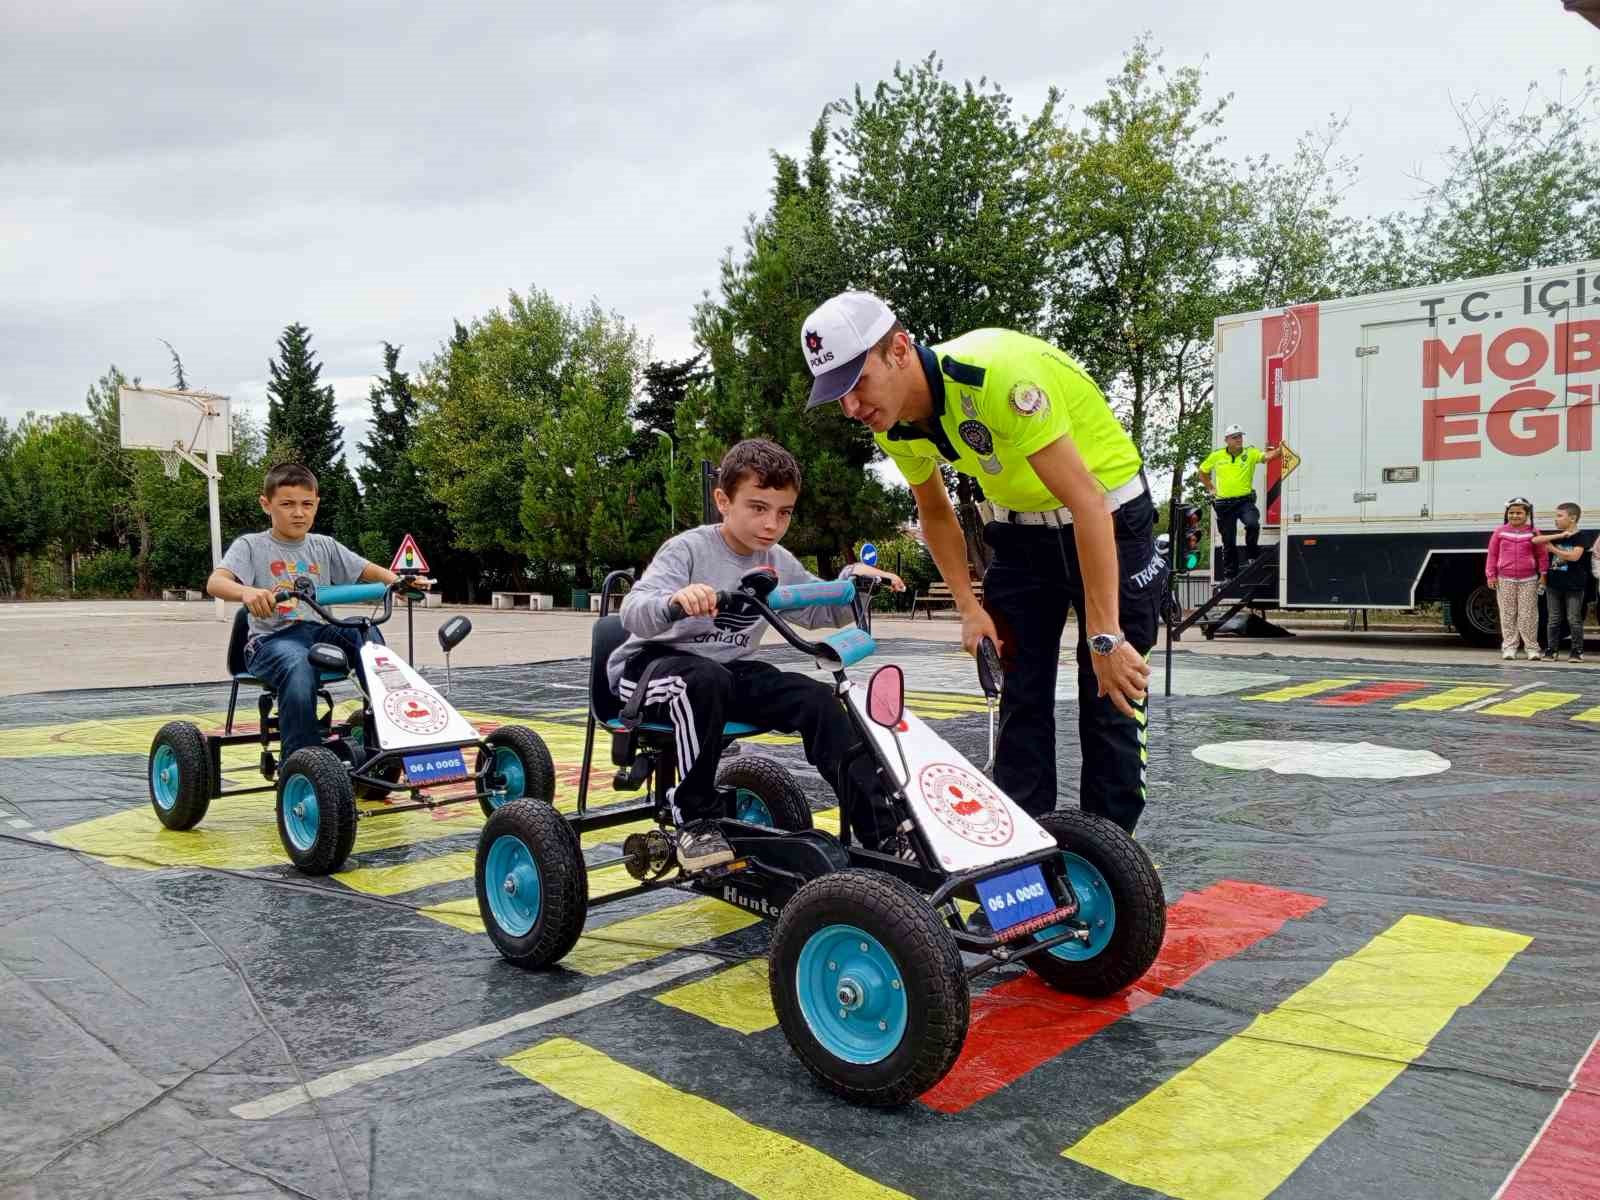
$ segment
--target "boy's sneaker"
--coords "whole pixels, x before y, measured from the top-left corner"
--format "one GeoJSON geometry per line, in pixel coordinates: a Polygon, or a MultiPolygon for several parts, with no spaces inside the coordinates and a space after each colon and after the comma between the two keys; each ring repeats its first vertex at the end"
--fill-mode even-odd
{"type": "Polygon", "coordinates": [[[1581,653],[1573,652],[1569,656],[1567,661],[1571,663],[1578,663],[1583,661],[1583,657],[1581,653]]]}
{"type": "Polygon", "coordinates": [[[679,828],[676,837],[676,857],[684,871],[699,871],[734,861],[735,855],[730,845],[713,820],[702,820],[689,823],[679,828]]]}

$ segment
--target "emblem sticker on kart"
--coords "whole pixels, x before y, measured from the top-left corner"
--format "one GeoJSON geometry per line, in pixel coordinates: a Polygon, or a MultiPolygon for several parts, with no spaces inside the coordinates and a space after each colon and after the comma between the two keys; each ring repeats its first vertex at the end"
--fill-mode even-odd
{"type": "Polygon", "coordinates": [[[384,699],[384,710],[389,719],[399,728],[407,732],[420,735],[432,734],[443,730],[448,722],[448,712],[440,702],[425,692],[412,688],[404,688],[389,693],[384,699]]]}
{"type": "Polygon", "coordinates": [[[940,822],[962,839],[977,845],[993,847],[1008,844],[1014,833],[1014,824],[1004,802],[984,778],[967,769],[948,763],[933,763],[923,768],[917,783],[925,802],[940,822]]]}

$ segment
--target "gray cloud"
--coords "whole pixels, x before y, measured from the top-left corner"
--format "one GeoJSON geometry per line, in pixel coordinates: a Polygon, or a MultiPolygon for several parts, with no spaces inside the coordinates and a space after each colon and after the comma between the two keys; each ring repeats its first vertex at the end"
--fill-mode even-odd
{"type": "Polygon", "coordinates": [[[772,149],[797,153],[823,105],[935,49],[952,77],[997,78],[1029,113],[1054,82],[1079,106],[1095,97],[1132,39],[1148,28],[1175,63],[1207,60],[1212,90],[1236,93],[1229,134],[1237,153],[1288,152],[1296,135],[1334,111],[1353,115],[1348,150],[1363,155],[1365,175],[1351,202],[1360,211],[1396,206],[1414,189],[1404,173],[1452,140],[1447,93],[1519,93],[1527,81],[1594,58],[1595,31],[1553,3],[1518,13],[1353,0],[1337,14],[1256,0],[1215,4],[843,4],[648,4],[625,0],[592,11],[581,6],[13,2],[0,17],[0,81],[8,120],[0,123],[0,417],[80,406],[85,388],[112,362],[153,382],[168,378],[163,337],[178,345],[192,378],[258,410],[275,338],[289,321],[306,322],[347,417],[358,417],[384,340],[404,343],[408,368],[434,352],[452,326],[532,285],[575,305],[595,298],[637,324],[664,356],[689,352],[691,311],[751,212],[766,206],[772,149]]]}

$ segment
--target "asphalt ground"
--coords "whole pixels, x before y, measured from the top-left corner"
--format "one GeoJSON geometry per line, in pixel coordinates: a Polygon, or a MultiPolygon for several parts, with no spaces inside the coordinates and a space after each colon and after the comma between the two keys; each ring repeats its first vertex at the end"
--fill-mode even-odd
{"type": "MultiPolygon", "coordinates": [[[[465,1196],[469,1195],[1087,1197],[1549,1197],[1600,1195],[1600,784],[1600,676],[1558,664],[1399,663],[1285,656],[1176,655],[1172,697],[1150,703],[1150,803],[1138,837],[1159,868],[1170,913],[1165,949],[1140,987],[1105,1001],[1057,996],[1014,968],[979,979],[964,1057],[934,1091],[901,1111],[856,1110],[818,1089],[790,1051],[766,998],[767,924],[741,909],[675,891],[593,908],[583,939],[559,968],[529,974],[502,962],[481,930],[471,880],[478,808],[364,819],[347,869],[315,881],[292,871],[277,840],[269,794],[218,800],[195,831],[165,832],[148,805],[145,755],[157,727],[182,715],[214,728],[227,698],[217,685],[39,692],[0,699],[0,1196],[465,1196]]],[[[586,662],[456,669],[452,699],[484,727],[515,719],[544,735],[558,764],[558,807],[572,804],[581,767],[586,662]]],[[[904,664],[912,707],[961,752],[982,762],[988,721],[969,661],[943,642],[888,641],[875,660],[904,664]]],[[[823,828],[837,813],[792,738],[745,746],[795,770],[823,828]]],[[[1072,804],[1080,762],[1070,675],[1057,698],[1063,804],[1072,804]]],[[[626,827],[584,836],[590,860],[613,856],[626,827]]],[[[248,748],[224,760],[231,781],[252,781],[248,748]]],[[[591,777],[603,800],[611,767],[591,777]]],[[[591,893],[616,886],[597,870],[591,893]]]]}

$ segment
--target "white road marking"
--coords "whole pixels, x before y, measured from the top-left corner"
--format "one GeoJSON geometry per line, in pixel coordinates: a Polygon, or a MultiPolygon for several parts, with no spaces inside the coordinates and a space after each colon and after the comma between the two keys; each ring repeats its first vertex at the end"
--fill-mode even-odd
{"type": "Polygon", "coordinates": [[[26,829],[31,828],[31,822],[22,818],[9,818],[7,822],[12,828],[19,829],[26,829]]]}
{"type": "Polygon", "coordinates": [[[1195,758],[1214,765],[1244,771],[1269,770],[1275,773],[1344,779],[1391,779],[1424,776],[1443,772],[1449,769],[1450,761],[1429,751],[1404,749],[1365,742],[1355,743],[1308,741],[1244,740],[1201,745],[1191,752],[1195,758]]]}
{"type": "Polygon", "coordinates": [[[724,960],[705,955],[689,955],[627,978],[618,979],[567,998],[485,1025],[474,1027],[364,1063],[337,1071],[229,1109],[237,1117],[257,1121],[278,1115],[315,1099],[332,1096],[360,1085],[453,1055],[515,1032],[556,1020],[707,968],[722,965],[724,960]]]}
{"type": "Polygon", "coordinates": [[[1464,706],[1454,711],[1460,713],[1476,711],[1496,703],[1505,701],[1507,697],[1526,692],[1542,686],[1543,682],[1532,682],[1485,698],[1464,706]]]}

